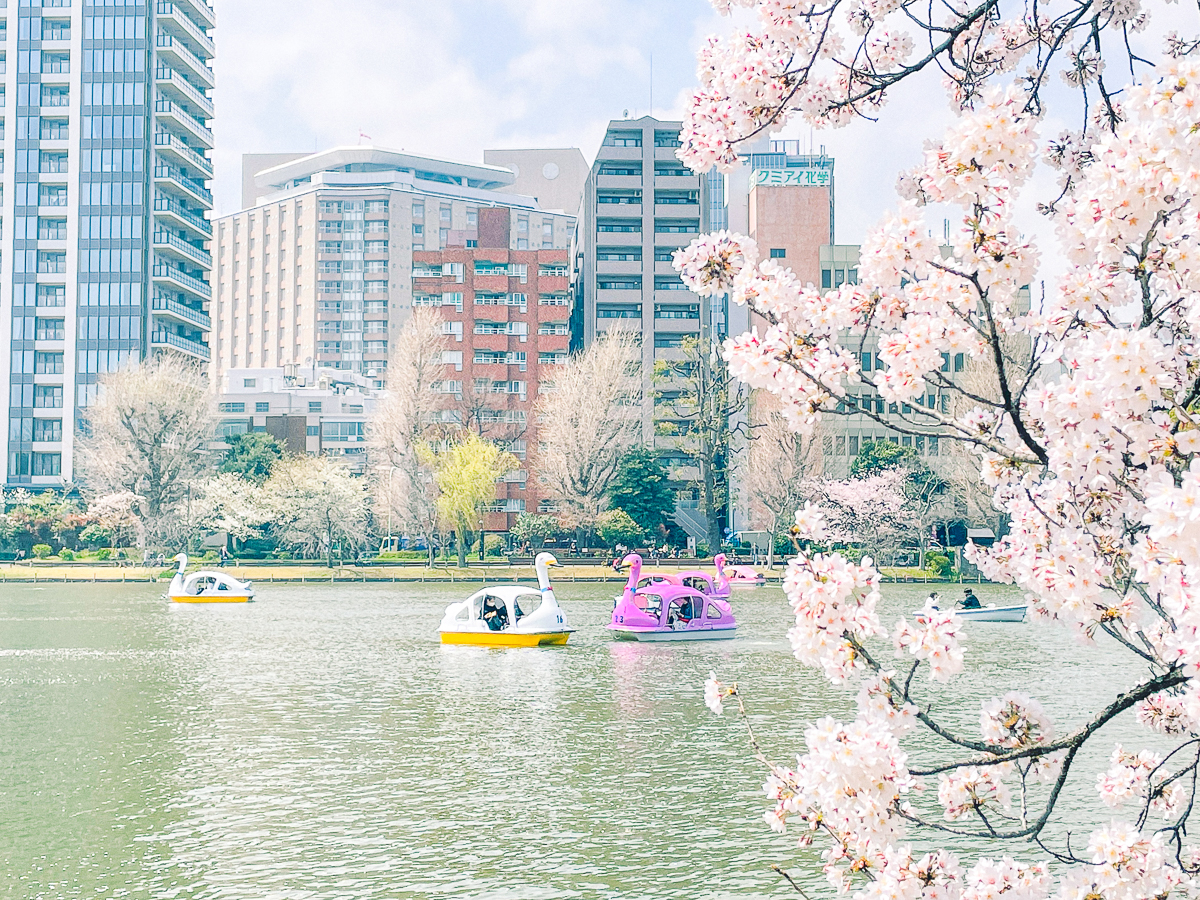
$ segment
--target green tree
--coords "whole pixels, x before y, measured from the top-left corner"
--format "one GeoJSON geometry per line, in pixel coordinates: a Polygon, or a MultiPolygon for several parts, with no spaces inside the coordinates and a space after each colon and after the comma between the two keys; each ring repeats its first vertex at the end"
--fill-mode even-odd
{"type": "Polygon", "coordinates": [[[529,542],[535,549],[541,547],[546,540],[556,536],[562,529],[556,518],[551,515],[524,514],[519,515],[511,530],[513,537],[520,543],[529,542]]]}
{"type": "Polygon", "coordinates": [[[653,451],[645,448],[637,448],[625,453],[609,491],[611,508],[625,511],[640,529],[650,534],[656,534],[659,528],[667,525],[675,506],[675,484],[653,451]]]}
{"type": "Polygon", "coordinates": [[[620,544],[628,546],[636,546],[644,539],[645,533],[642,529],[624,509],[611,509],[601,514],[597,520],[597,534],[604,543],[610,547],[620,544]]]}
{"type": "Polygon", "coordinates": [[[284,448],[273,436],[262,432],[249,432],[243,434],[227,436],[224,440],[231,446],[220,468],[221,473],[239,475],[248,480],[260,485],[268,479],[275,465],[284,456],[284,448]]]}
{"type": "Polygon", "coordinates": [[[494,444],[473,433],[467,433],[466,437],[437,458],[436,480],[440,493],[437,499],[438,510],[443,518],[455,531],[459,566],[465,568],[467,549],[471,542],[471,533],[482,526],[482,517],[487,506],[495,500],[496,480],[510,471],[519,468],[520,463],[514,456],[501,450],[494,444]]]}
{"type": "Polygon", "coordinates": [[[870,441],[863,444],[859,452],[851,463],[850,472],[851,477],[865,478],[890,468],[900,468],[910,471],[915,471],[926,467],[911,447],[903,447],[891,441],[870,441]]]}

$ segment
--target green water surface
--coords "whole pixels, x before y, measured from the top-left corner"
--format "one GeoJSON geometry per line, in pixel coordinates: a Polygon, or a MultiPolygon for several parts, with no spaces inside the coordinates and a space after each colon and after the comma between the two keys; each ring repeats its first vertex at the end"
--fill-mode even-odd
{"type": "MultiPolygon", "coordinates": [[[[738,723],[711,715],[702,703],[702,683],[710,669],[742,682],[768,750],[783,760],[800,750],[804,725],[823,714],[847,715],[853,699],[797,665],[786,646],[789,608],[777,587],[734,593],[740,627],[735,640],[678,645],[614,643],[606,630],[614,585],[560,585],[557,594],[577,632],[565,648],[495,650],[439,645],[436,630],[444,607],[473,588],[421,585],[261,585],[258,603],[226,606],[171,605],[153,585],[11,585],[0,588],[0,898],[234,898],[242,900],[321,898],[724,898],[795,896],[767,866],[813,861],[763,825],[762,772],[749,755],[738,723]]],[[[1057,718],[1073,721],[1137,670],[1115,654],[1084,653],[1066,633],[1033,625],[976,624],[969,626],[969,672],[945,697],[950,718],[977,730],[978,700],[1021,686],[1040,695],[1057,718]]],[[[927,587],[899,585],[884,589],[889,621],[919,605],[927,587]]],[[[1012,599],[1012,589],[983,586],[983,600],[1012,599]]]]}

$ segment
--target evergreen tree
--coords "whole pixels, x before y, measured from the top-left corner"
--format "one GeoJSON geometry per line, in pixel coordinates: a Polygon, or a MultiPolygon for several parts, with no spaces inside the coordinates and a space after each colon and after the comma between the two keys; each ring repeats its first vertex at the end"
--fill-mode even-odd
{"type": "Polygon", "coordinates": [[[669,474],[652,450],[637,447],[624,455],[609,491],[611,508],[624,510],[641,529],[651,535],[657,534],[660,526],[667,526],[675,506],[675,485],[670,479],[669,474]]]}

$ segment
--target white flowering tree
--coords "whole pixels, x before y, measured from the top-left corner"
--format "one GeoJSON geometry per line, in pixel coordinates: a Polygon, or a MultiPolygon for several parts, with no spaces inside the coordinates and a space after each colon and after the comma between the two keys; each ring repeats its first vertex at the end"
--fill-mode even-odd
{"type": "MultiPolygon", "coordinates": [[[[891,0],[836,0],[817,6],[785,0],[722,0],[756,12],[759,24],[706,48],[679,155],[696,169],[734,164],[737,141],[798,116],[821,127],[872,114],[895,84],[926,71],[941,73],[958,114],[942,138],[927,144],[922,164],[901,178],[899,204],[863,242],[859,283],[821,295],[734,234],[707,235],[677,257],[687,283],[702,295],[726,291],[766,319],[766,329],[731,339],[724,348],[732,372],[754,388],[776,394],[791,425],[803,433],[830,413],[860,381],[909,412],[881,421],[893,430],[960,442],[977,454],[981,476],[1012,523],[1010,534],[973,558],[987,575],[1025,590],[1034,620],[1112,639],[1093,653],[1125,652],[1145,673],[1119,693],[1080,696],[1095,707],[1082,722],[1056,728],[1036,699],[1017,692],[983,703],[979,731],[950,727],[974,711],[931,708],[917,674],[948,682],[964,668],[956,615],[933,610],[886,630],[878,612],[879,577],[871,561],[799,552],[783,584],[796,617],[789,636],[796,657],[836,684],[859,684],[856,716],[815,722],[794,767],[769,763],[770,825],[820,843],[829,881],[861,898],[1132,900],[1193,892],[1200,855],[1188,832],[1200,764],[1200,315],[1200,68],[1196,41],[1169,34],[1162,54],[1149,36],[1151,5],[1139,1],[921,4],[891,0]],[[1168,752],[1117,749],[1099,783],[1080,777],[1079,756],[1108,722],[1134,716],[1168,752]],[[989,360],[995,384],[945,413],[911,402],[931,385],[950,394],[967,390],[940,374],[943,352],[989,360]],[[1039,279],[1039,246],[1014,223],[1036,211],[1050,218],[1066,271],[1037,290],[1032,312],[1018,304],[1019,291],[1039,279]],[[1052,78],[1076,88],[1083,130],[1046,141],[1040,134],[1052,78]],[[919,854],[912,842],[947,832],[977,841],[980,858],[961,860],[945,848],[919,854]],[[945,257],[921,207],[932,202],[958,210],[945,257]],[[1089,807],[1087,841],[1058,839],[1066,805],[1089,807]],[[884,371],[859,372],[854,351],[867,333],[877,340],[884,371]],[[1030,184],[1039,160],[1059,170],[1058,185],[1040,195],[1030,184]],[[910,767],[908,748],[938,746],[936,764],[910,767]],[[894,669],[883,662],[894,651],[907,659],[894,669]],[[936,800],[917,789],[936,783],[936,800]],[[1026,352],[1010,352],[1019,335],[1026,352]]],[[[821,538],[826,528],[818,509],[806,506],[795,519],[801,537],[821,538]]],[[[716,709],[742,693],[713,675],[706,686],[707,702],[716,709]]],[[[1195,23],[1196,13],[1179,10],[1169,24],[1195,23]]]]}

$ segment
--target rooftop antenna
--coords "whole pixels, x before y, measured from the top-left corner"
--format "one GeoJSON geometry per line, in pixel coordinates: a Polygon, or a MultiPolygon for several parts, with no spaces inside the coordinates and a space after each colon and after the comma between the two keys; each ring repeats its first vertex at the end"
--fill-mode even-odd
{"type": "Polygon", "coordinates": [[[949,246],[950,242],[950,225],[948,217],[947,219],[944,219],[944,244],[949,246]]]}
{"type": "Polygon", "coordinates": [[[650,83],[649,98],[650,116],[652,119],[654,115],[653,96],[654,81],[653,58],[653,54],[651,51],[650,56],[650,83]]]}

